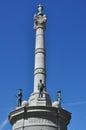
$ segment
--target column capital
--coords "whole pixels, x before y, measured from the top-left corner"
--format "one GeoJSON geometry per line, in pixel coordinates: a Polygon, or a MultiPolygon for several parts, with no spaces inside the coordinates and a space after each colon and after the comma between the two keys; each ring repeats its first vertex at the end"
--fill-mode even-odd
{"type": "Polygon", "coordinates": [[[34,16],[34,28],[35,30],[39,28],[41,28],[45,30],[46,28],[46,19],[47,21],[46,15],[42,15],[36,14],[34,16]]]}

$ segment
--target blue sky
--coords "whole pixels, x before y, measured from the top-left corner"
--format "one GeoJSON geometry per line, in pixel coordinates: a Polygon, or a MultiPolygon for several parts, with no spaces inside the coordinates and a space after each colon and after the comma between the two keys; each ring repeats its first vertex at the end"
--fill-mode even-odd
{"type": "Polygon", "coordinates": [[[46,53],[47,81],[47,90],[51,97],[52,101],[56,101],[56,93],[59,88],[62,92],[62,107],[71,112],[72,114],[72,118],[67,130],[84,130],[86,121],[86,1],[84,0],[53,0],[55,1],[49,0],[1,0],[0,3],[0,89],[0,130],[12,130],[11,126],[7,119],[8,115],[10,111],[15,110],[16,102],[16,96],[19,88],[23,88],[23,100],[28,100],[29,96],[33,91],[33,79],[34,59],[35,37],[35,32],[33,29],[33,17],[36,12],[37,14],[37,5],[40,3],[44,5],[44,12],[47,16],[47,26],[45,34],[46,53]]]}

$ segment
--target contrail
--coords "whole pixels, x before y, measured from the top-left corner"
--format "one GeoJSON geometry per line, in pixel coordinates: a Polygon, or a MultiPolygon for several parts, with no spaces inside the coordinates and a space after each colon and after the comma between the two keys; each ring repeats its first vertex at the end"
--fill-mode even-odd
{"type": "Polygon", "coordinates": [[[67,103],[63,103],[63,105],[71,106],[74,105],[81,105],[86,104],[86,101],[77,101],[79,102],[67,103]]]}
{"type": "Polygon", "coordinates": [[[2,123],[0,126],[0,130],[1,130],[6,126],[8,122],[8,118],[6,118],[2,123]]]}
{"type": "MultiPolygon", "coordinates": [[[[7,117],[4,119],[0,125],[0,130],[4,130],[2,129],[7,125],[9,121],[8,120],[8,116],[5,116],[7,117]]],[[[8,114],[13,108],[14,107],[10,107],[9,112],[8,110],[7,115],[8,115],[8,114]]]]}

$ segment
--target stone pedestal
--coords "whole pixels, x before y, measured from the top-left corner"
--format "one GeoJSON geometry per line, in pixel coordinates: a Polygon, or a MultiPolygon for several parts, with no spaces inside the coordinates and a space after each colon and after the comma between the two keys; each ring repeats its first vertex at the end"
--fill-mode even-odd
{"type": "Polygon", "coordinates": [[[61,108],[58,108],[46,106],[30,106],[32,107],[28,106],[30,107],[22,107],[10,113],[9,118],[10,121],[13,126],[13,130],[67,130],[67,126],[69,123],[71,118],[71,114],[67,111],[61,108]]]}
{"type": "Polygon", "coordinates": [[[29,106],[51,106],[52,105],[51,100],[49,95],[46,91],[44,92],[43,93],[43,97],[41,98],[39,98],[39,92],[33,93],[32,93],[28,102],[29,102],[29,106]]]}

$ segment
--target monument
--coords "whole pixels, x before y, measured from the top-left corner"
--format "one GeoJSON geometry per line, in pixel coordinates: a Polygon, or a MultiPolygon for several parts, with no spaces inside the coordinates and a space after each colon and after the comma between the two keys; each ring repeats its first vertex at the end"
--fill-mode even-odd
{"type": "Polygon", "coordinates": [[[46,27],[46,19],[47,21],[46,15],[43,14],[43,7],[44,6],[40,5],[38,7],[38,13],[34,15],[34,28],[36,32],[35,51],[35,56],[34,75],[34,90],[29,99],[27,100],[29,101],[22,101],[22,104],[21,101],[22,95],[21,98],[19,96],[18,102],[19,100],[20,105],[17,105],[16,109],[9,114],[9,120],[12,126],[12,130],[67,130],[67,125],[69,124],[71,117],[71,113],[61,107],[61,91],[58,91],[57,96],[58,94],[57,102],[56,100],[53,104],[52,102],[49,95],[46,90],[46,58],[45,43],[44,34],[46,27]]]}

